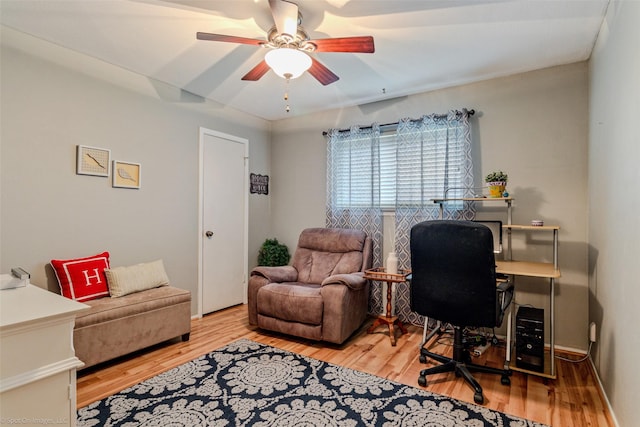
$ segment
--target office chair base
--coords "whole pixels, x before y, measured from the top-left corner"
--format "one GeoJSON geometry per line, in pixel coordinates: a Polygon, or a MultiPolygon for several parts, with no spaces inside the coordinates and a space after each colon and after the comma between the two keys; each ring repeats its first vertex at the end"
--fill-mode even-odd
{"type": "MultiPolygon", "coordinates": [[[[424,348],[420,348],[420,362],[425,364],[428,357],[442,363],[440,365],[425,369],[421,371],[418,380],[418,384],[424,388],[427,384],[426,376],[437,373],[452,372],[458,377],[462,376],[465,380],[474,390],[474,402],[478,404],[484,404],[483,390],[477,380],[472,376],[471,372],[481,372],[501,375],[501,384],[506,385],[510,385],[510,380],[511,370],[495,368],[471,363],[471,357],[468,351],[459,346],[454,346],[454,357],[452,358],[428,351],[424,348]]],[[[460,335],[461,340],[461,332],[459,329],[454,332],[460,335]]]]}

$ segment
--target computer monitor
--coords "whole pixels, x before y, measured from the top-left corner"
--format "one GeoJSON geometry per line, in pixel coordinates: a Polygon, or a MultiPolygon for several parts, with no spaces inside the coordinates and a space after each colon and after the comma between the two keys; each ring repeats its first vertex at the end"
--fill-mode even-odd
{"type": "Polygon", "coordinates": [[[494,253],[499,254],[497,253],[502,253],[502,221],[496,220],[477,220],[473,222],[476,222],[482,224],[488,227],[492,232],[494,243],[494,253]]]}

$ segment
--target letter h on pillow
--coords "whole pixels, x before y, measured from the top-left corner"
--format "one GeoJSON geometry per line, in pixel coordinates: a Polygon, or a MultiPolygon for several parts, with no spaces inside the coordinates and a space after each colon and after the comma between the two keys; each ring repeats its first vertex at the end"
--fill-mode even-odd
{"type": "Polygon", "coordinates": [[[109,296],[109,291],[106,278],[104,271],[110,268],[109,259],[109,252],[105,252],[89,257],[65,260],[51,260],[51,264],[54,270],[56,276],[63,296],[81,302],[103,297],[109,296]]]}

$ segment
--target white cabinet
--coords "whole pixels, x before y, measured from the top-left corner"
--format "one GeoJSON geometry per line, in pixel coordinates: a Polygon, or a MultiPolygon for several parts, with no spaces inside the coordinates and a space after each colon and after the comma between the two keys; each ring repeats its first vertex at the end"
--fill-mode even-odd
{"type": "Polygon", "coordinates": [[[0,411],[2,425],[28,425],[39,426],[44,425],[75,426],[76,416],[76,369],[84,364],[75,356],[73,345],[73,330],[76,313],[90,307],[30,284],[25,287],[12,289],[0,290],[0,411]]]}

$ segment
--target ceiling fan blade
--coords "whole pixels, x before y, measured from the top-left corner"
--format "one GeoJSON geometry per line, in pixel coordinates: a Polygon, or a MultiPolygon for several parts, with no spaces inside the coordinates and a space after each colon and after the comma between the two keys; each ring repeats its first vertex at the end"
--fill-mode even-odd
{"type": "Polygon", "coordinates": [[[338,80],[340,78],[318,61],[312,57],[312,64],[308,71],[311,75],[315,78],[323,85],[328,85],[338,80]]]}
{"type": "Polygon", "coordinates": [[[208,33],[201,32],[197,32],[197,39],[200,40],[218,41],[244,44],[255,45],[261,45],[265,43],[265,41],[257,39],[253,39],[241,37],[208,33]]]}
{"type": "Polygon", "coordinates": [[[297,32],[298,22],[298,6],[290,1],[282,0],[269,0],[269,4],[277,30],[279,34],[287,34],[291,36],[295,36],[297,32]]]}
{"type": "Polygon", "coordinates": [[[265,60],[263,60],[251,70],[244,76],[243,75],[242,80],[251,81],[256,81],[266,74],[270,69],[265,60]]]}
{"type": "Polygon", "coordinates": [[[368,53],[373,53],[375,50],[374,41],[372,36],[362,36],[358,37],[332,38],[311,40],[311,42],[317,46],[315,52],[345,52],[368,53]]]}

